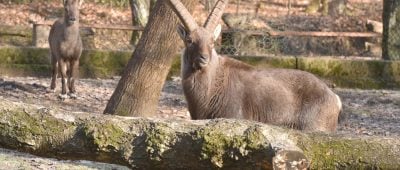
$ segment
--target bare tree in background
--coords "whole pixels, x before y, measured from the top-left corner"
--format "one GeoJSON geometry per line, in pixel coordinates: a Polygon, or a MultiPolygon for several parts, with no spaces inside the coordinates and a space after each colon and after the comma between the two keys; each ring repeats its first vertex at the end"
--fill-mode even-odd
{"type": "MultiPolygon", "coordinates": [[[[157,0],[129,0],[130,4],[132,17],[132,22],[134,26],[140,26],[145,27],[148,21],[151,10],[154,6],[154,5],[157,0]]],[[[132,35],[131,41],[131,45],[132,44],[136,45],[138,42],[140,38],[141,34],[142,33],[138,31],[134,31],[132,35]]]]}
{"type": "Polygon", "coordinates": [[[339,15],[343,14],[346,7],[347,0],[312,0],[308,6],[307,5],[306,12],[309,13],[313,13],[320,12],[324,15],[339,15]]]}
{"type": "Polygon", "coordinates": [[[286,5],[288,9],[288,13],[286,14],[290,15],[292,6],[292,2],[293,1],[289,0],[288,1],[286,5]]]}
{"type": "Polygon", "coordinates": [[[213,8],[215,3],[216,3],[216,0],[203,0],[203,3],[207,12],[211,12],[212,8],[213,8]]]}
{"type": "MultiPolygon", "coordinates": [[[[149,20],[141,38],[134,52],[132,57],[128,63],[120,80],[104,111],[105,114],[112,114],[126,116],[138,116],[149,117],[156,113],[157,106],[160,94],[173,60],[179,50],[178,42],[181,43],[175,30],[179,22],[179,19],[168,5],[166,0],[161,0],[156,2],[151,14],[149,20]]],[[[198,2],[189,0],[188,0],[183,2],[186,7],[191,11],[198,2]]]]}

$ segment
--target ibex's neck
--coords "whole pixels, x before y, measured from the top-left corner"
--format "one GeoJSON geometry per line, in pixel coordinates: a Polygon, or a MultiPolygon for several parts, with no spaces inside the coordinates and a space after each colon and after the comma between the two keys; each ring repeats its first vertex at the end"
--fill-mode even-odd
{"type": "MultiPolygon", "coordinates": [[[[183,72],[183,77],[182,81],[184,93],[189,104],[189,108],[191,115],[193,119],[206,118],[210,118],[210,111],[213,110],[213,105],[215,96],[219,96],[223,92],[225,83],[224,82],[226,77],[224,68],[220,65],[221,59],[219,55],[214,51],[209,64],[205,69],[189,72],[183,72]]],[[[184,63],[185,70],[186,69],[190,68],[190,63],[184,63]]],[[[189,69],[185,71],[190,71],[189,69]]]]}
{"type": "Polygon", "coordinates": [[[185,93],[191,93],[195,100],[201,100],[208,97],[212,92],[216,82],[216,77],[221,77],[218,74],[220,67],[220,56],[213,50],[212,56],[206,68],[204,68],[201,70],[195,70],[190,62],[189,63],[188,55],[185,50],[182,56],[182,79],[185,93]]]}

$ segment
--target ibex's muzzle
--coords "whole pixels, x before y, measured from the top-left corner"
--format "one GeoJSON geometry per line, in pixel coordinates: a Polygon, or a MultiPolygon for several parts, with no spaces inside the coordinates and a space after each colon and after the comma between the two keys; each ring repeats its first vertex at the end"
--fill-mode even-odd
{"type": "Polygon", "coordinates": [[[72,25],[78,20],[74,17],[69,17],[67,21],[68,25],[72,25]]]}
{"type": "Polygon", "coordinates": [[[209,57],[202,56],[202,55],[198,57],[194,60],[193,67],[196,69],[200,69],[204,67],[208,64],[208,60],[207,58],[209,57]]]}
{"type": "Polygon", "coordinates": [[[207,64],[208,61],[207,60],[208,57],[204,56],[205,55],[200,55],[199,59],[198,57],[198,62],[201,64],[207,64]]]}

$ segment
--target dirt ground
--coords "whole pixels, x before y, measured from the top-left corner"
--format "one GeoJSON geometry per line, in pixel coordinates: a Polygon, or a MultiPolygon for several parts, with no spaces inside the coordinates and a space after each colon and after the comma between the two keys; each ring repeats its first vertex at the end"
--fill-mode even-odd
{"type": "MultiPolygon", "coordinates": [[[[3,77],[0,81],[0,98],[26,103],[32,103],[50,108],[55,108],[73,112],[86,112],[96,114],[102,113],[112,93],[118,82],[119,76],[112,79],[82,79],[77,82],[77,87],[78,99],[68,99],[64,101],[60,101],[57,96],[60,92],[60,87],[58,87],[56,93],[48,93],[47,86],[49,88],[50,78],[20,77],[3,77]]],[[[333,90],[342,98],[344,108],[343,113],[345,117],[339,125],[337,133],[342,134],[362,135],[373,136],[400,136],[400,91],[392,90],[373,90],[343,89],[337,88],[333,90]]],[[[186,107],[186,102],[183,95],[179,77],[175,77],[173,81],[167,81],[163,89],[159,102],[157,117],[173,119],[190,119],[189,113],[186,107]]]]}
{"type": "Polygon", "coordinates": [[[129,168],[123,166],[103,163],[94,162],[90,161],[65,161],[48,158],[42,158],[32,155],[28,154],[0,148],[0,170],[59,170],[95,170],[99,169],[110,170],[129,170],[129,168]]]}
{"type": "MultiPolygon", "coordinates": [[[[356,31],[364,28],[366,19],[381,21],[381,16],[383,8],[382,4],[382,0],[348,0],[347,15],[339,16],[327,16],[321,17],[321,13],[314,13],[310,14],[305,12],[305,8],[307,7],[308,1],[293,1],[289,15],[288,12],[287,0],[273,0],[263,1],[243,0],[238,4],[236,0],[230,2],[225,11],[227,13],[239,13],[245,15],[257,15],[258,17],[266,19],[267,22],[273,22],[278,28],[288,30],[306,30],[311,31],[315,30],[334,31],[356,31]]],[[[0,3],[0,17],[2,24],[9,25],[29,25],[35,22],[42,22],[48,20],[52,20],[62,16],[63,11],[61,1],[40,2],[35,1],[25,4],[5,3],[0,3]]],[[[130,7],[116,7],[88,2],[85,2],[81,8],[81,22],[86,24],[123,25],[131,25],[132,23],[130,7]]],[[[196,7],[193,15],[199,22],[203,23],[207,16],[206,8],[200,3],[196,7]]]]}

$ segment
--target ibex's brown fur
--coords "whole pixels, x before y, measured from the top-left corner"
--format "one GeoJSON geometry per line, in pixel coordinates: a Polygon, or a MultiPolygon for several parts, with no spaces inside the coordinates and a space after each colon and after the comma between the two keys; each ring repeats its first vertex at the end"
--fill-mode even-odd
{"type": "Polygon", "coordinates": [[[56,84],[57,74],[60,69],[62,80],[62,90],[60,96],[63,99],[67,97],[67,86],[68,84],[69,93],[72,98],[76,98],[75,92],[76,92],[74,83],[78,73],[79,69],[79,59],[81,55],[82,51],[82,43],[81,38],[79,32],[79,7],[84,0],[63,0],[64,8],[64,17],[56,21],[51,28],[49,38],[50,51],[52,67],[52,71],[51,90],[55,90],[56,84]]]}
{"type": "MultiPolygon", "coordinates": [[[[269,69],[261,70],[231,58],[218,55],[215,51],[213,45],[216,38],[219,34],[219,29],[215,29],[215,26],[208,28],[206,23],[205,28],[196,26],[192,29],[181,26],[178,31],[185,43],[186,48],[182,57],[182,81],[184,92],[192,119],[232,118],[253,120],[303,130],[334,132],[337,125],[339,112],[341,111],[341,102],[339,97],[328,88],[326,84],[311,74],[303,71],[286,69],[269,69]]],[[[221,9],[228,2],[221,0],[216,5],[217,9],[221,9]]],[[[207,20],[215,20],[220,18],[222,10],[217,14],[215,14],[207,20]]],[[[172,5],[180,1],[174,0],[169,0],[172,5]]],[[[192,21],[182,21],[188,25],[192,21]]],[[[183,9],[173,9],[178,12],[183,9]]]]}

